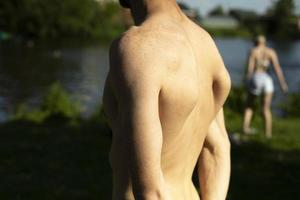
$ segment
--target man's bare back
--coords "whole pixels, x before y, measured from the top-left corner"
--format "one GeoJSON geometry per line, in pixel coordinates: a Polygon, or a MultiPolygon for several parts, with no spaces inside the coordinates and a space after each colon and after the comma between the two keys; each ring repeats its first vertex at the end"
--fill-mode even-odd
{"type": "MultiPolygon", "coordinates": [[[[166,199],[179,200],[186,199],[195,200],[200,198],[192,182],[192,175],[201,153],[210,128],[218,126],[217,137],[222,137],[226,134],[223,119],[216,119],[217,114],[222,115],[222,107],[230,89],[230,80],[222,60],[212,39],[206,32],[183,15],[173,18],[167,15],[158,13],[148,18],[141,25],[132,27],[112,44],[110,55],[110,69],[107,79],[103,101],[106,114],[113,132],[113,139],[110,156],[110,160],[113,171],[113,199],[124,199],[128,200],[139,199],[166,199]]],[[[215,136],[211,135],[212,142],[215,136]]]]}

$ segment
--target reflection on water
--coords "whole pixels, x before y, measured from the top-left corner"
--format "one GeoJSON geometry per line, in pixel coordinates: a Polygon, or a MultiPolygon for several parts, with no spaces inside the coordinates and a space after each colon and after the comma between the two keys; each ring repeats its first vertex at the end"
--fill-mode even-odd
{"type": "MultiPolygon", "coordinates": [[[[18,104],[25,102],[33,106],[39,104],[46,89],[55,81],[60,81],[65,88],[71,93],[73,98],[78,101],[83,105],[83,111],[84,115],[90,115],[101,102],[101,97],[103,90],[104,80],[108,70],[108,48],[99,44],[85,45],[65,45],[53,43],[39,43],[32,48],[27,48],[20,44],[12,43],[0,43],[0,121],[5,120],[8,116],[18,104]]],[[[252,46],[252,42],[248,40],[238,39],[216,39],[217,45],[218,46],[230,73],[234,85],[239,85],[242,83],[247,57],[249,50],[252,46]]],[[[269,44],[277,50],[284,72],[287,76],[287,80],[292,91],[298,91],[300,88],[300,58],[300,42],[295,43],[285,44],[273,43],[269,44]]],[[[277,99],[281,99],[279,94],[277,99]]]]}
{"type": "Polygon", "coordinates": [[[5,120],[18,104],[25,102],[33,106],[39,104],[46,90],[53,82],[58,81],[62,84],[64,88],[72,94],[73,99],[80,102],[83,107],[83,114],[88,115],[101,103],[101,95],[103,91],[104,79],[107,73],[108,68],[107,47],[103,47],[99,45],[80,46],[66,47],[62,48],[51,44],[39,44],[32,48],[27,48],[20,44],[7,43],[0,46],[0,121],[5,120]]]}

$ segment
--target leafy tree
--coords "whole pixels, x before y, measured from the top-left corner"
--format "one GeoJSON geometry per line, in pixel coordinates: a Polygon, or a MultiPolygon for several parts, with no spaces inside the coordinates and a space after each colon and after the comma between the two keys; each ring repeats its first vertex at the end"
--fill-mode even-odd
{"type": "Polygon", "coordinates": [[[100,15],[99,17],[100,21],[100,25],[101,31],[99,32],[102,39],[103,38],[110,38],[115,37],[121,33],[125,28],[124,22],[122,18],[122,13],[121,8],[117,3],[109,1],[108,1],[104,3],[103,3],[100,8],[100,15]]]}
{"type": "Polygon", "coordinates": [[[269,34],[274,36],[277,38],[281,39],[290,37],[294,37],[297,33],[296,32],[296,26],[292,23],[295,18],[294,12],[295,8],[295,5],[293,0],[279,0],[277,1],[276,1],[273,7],[268,11],[269,21],[267,25],[267,30],[269,34]]]}
{"type": "Polygon", "coordinates": [[[86,36],[91,37],[103,35],[111,32],[118,26],[120,26],[115,18],[119,15],[119,8],[115,2],[108,2],[100,4],[94,0],[17,0],[0,0],[0,31],[6,31],[28,37],[59,37],[86,36]]]}
{"type": "Polygon", "coordinates": [[[211,10],[209,13],[210,16],[221,16],[219,15],[223,16],[221,15],[226,15],[226,14],[223,7],[220,5],[218,5],[218,6],[211,10]]]}
{"type": "Polygon", "coordinates": [[[264,25],[261,21],[260,18],[255,11],[246,10],[242,9],[232,9],[229,11],[229,15],[233,17],[239,21],[241,26],[242,27],[247,30],[253,35],[255,35],[260,34],[264,32],[264,25]]]}

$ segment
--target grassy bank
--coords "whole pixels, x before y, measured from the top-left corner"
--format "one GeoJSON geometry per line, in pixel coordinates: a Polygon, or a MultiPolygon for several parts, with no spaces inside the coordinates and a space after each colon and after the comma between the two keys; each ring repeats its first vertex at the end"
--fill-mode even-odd
{"type": "Polygon", "coordinates": [[[111,175],[107,157],[110,139],[107,128],[102,124],[95,124],[85,123],[75,126],[50,122],[39,124],[18,121],[5,124],[0,126],[0,152],[1,156],[0,165],[0,199],[6,200],[29,199],[33,200],[48,199],[64,200],[69,199],[109,199],[111,188],[111,175]]]}
{"type": "Polygon", "coordinates": [[[246,138],[242,138],[242,143],[238,145],[233,143],[232,148],[232,176],[228,199],[242,199],[246,200],[255,199],[263,200],[286,199],[298,199],[299,197],[298,189],[300,186],[300,156],[300,144],[299,129],[300,131],[299,119],[291,119],[287,120],[279,119],[275,119],[274,124],[274,134],[272,140],[266,140],[261,131],[257,135],[246,138]]]}
{"type": "MultiPolygon", "coordinates": [[[[40,124],[18,121],[4,124],[0,126],[0,150],[1,154],[0,167],[0,198],[13,200],[22,199],[96,199],[110,199],[111,189],[111,173],[108,161],[108,153],[110,142],[109,130],[104,123],[86,122],[79,125],[70,125],[63,123],[44,122],[40,124]]],[[[260,199],[295,199],[300,183],[300,140],[298,135],[300,128],[299,120],[281,120],[277,119],[274,124],[274,138],[268,142],[260,135],[249,138],[239,145],[232,144],[232,178],[228,199],[232,200],[239,199],[247,200],[260,199]]]]}
{"type": "MultiPolygon", "coordinates": [[[[19,110],[16,117],[9,122],[0,125],[0,199],[11,200],[28,199],[32,200],[49,199],[63,200],[67,199],[78,200],[85,199],[106,200],[111,198],[111,172],[108,161],[108,153],[111,140],[110,131],[101,112],[87,120],[80,120],[72,110],[77,108],[72,105],[57,85],[50,90],[51,95],[45,98],[42,108],[34,110],[39,115],[28,114],[23,110],[19,110]]],[[[233,200],[241,199],[246,200],[297,199],[298,191],[300,184],[300,139],[299,135],[300,125],[300,119],[295,117],[290,119],[274,119],[274,135],[272,140],[266,140],[262,133],[262,122],[260,117],[256,117],[254,125],[259,130],[259,134],[249,137],[239,137],[241,122],[241,114],[230,109],[242,109],[231,105],[227,104],[226,115],[227,126],[230,133],[235,133],[240,139],[238,143],[232,143],[232,176],[228,199],[233,200]]],[[[235,94],[228,99],[235,104],[240,101],[238,91],[233,90],[235,94]]]]}

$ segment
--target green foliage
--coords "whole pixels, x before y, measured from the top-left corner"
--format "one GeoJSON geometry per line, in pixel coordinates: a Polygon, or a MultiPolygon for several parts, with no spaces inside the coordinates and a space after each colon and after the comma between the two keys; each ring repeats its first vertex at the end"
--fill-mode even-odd
{"type": "Polygon", "coordinates": [[[37,108],[31,109],[24,103],[18,106],[12,118],[13,121],[23,120],[26,121],[30,121],[40,123],[46,120],[55,120],[63,122],[68,121],[76,120],[80,117],[80,113],[79,104],[73,102],[70,98],[69,94],[63,89],[59,83],[54,83],[49,90],[42,101],[41,107],[37,108]]]}
{"type": "Polygon", "coordinates": [[[278,0],[270,10],[268,11],[269,19],[267,22],[267,33],[272,36],[278,39],[286,39],[290,37],[295,38],[293,37],[298,37],[299,32],[294,22],[295,17],[294,12],[295,7],[294,0],[278,0]]]}
{"type": "Polygon", "coordinates": [[[274,5],[268,12],[268,13],[272,15],[280,21],[277,22],[281,23],[284,22],[285,18],[290,18],[294,16],[293,12],[295,8],[294,0],[277,0],[274,5]]]}
{"type": "Polygon", "coordinates": [[[288,100],[285,104],[283,104],[280,106],[284,112],[285,112],[288,117],[300,117],[300,92],[298,93],[294,93],[289,95],[288,100]]]}
{"type": "Polygon", "coordinates": [[[74,118],[78,117],[80,112],[79,107],[79,106],[74,103],[70,98],[69,94],[63,89],[59,83],[54,83],[50,88],[42,103],[41,110],[47,113],[51,116],[60,116],[58,115],[68,118],[74,118]]]}
{"type": "Polygon", "coordinates": [[[219,5],[217,6],[209,12],[209,15],[212,16],[219,16],[222,15],[220,16],[225,15],[227,14],[225,12],[223,6],[219,5]]]}
{"type": "MultiPolygon", "coordinates": [[[[259,34],[264,34],[277,40],[295,39],[299,39],[300,37],[299,31],[297,25],[297,18],[294,13],[295,5],[294,0],[276,0],[273,5],[268,11],[265,15],[258,15],[254,12],[240,9],[233,9],[229,11],[229,15],[233,17],[238,20],[240,24],[239,28],[235,30],[219,29],[213,29],[208,31],[215,36],[222,37],[236,37],[236,36],[249,38],[255,36],[259,34]]],[[[212,11],[211,15],[222,15],[222,11],[221,7],[217,7],[212,11]]]]}
{"type": "Polygon", "coordinates": [[[23,104],[18,105],[14,114],[12,118],[13,121],[29,121],[37,123],[41,123],[47,116],[47,113],[37,109],[31,110],[26,104],[22,103],[23,104]]]}
{"type": "MultiPolygon", "coordinates": [[[[117,2],[109,1],[104,1],[100,3],[93,0],[0,0],[0,30],[3,31],[27,37],[49,38],[68,37],[75,37],[79,36],[83,37],[100,38],[104,41],[109,41],[117,36],[125,29],[121,13],[121,9],[117,2]]],[[[233,30],[221,29],[213,29],[208,31],[217,36],[226,37],[230,36],[249,37],[259,34],[266,34],[280,39],[289,38],[299,38],[299,32],[296,25],[296,19],[293,12],[295,6],[293,0],[279,0],[274,2],[274,6],[269,10],[267,15],[261,17],[252,12],[234,9],[229,14],[240,21],[241,25],[238,29],[233,30]]],[[[210,15],[225,15],[223,8],[219,6],[211,11],[210,15]]]]}
{"type": "Polygon", "coordinates": [[[243,115],[245,107],[246,95],[247,95],[243,88],[241,87],[233,87],[231,90],[229,95],[225,103],[224,108],[224,114],[226,122],[227,127],[229,132],[235,132],[240,130],[241,128],[243,115]]]}
{"type": "Polygon", "coordinates": [[[244,112],[245,104],[247,96],[247,94],[244,88],[242,87],[233,87],[231,90],[227,100],[225,104],[225,108],[229,110],[234,113],[242,113],[244,112]]]}
{"type": "Polygon", "coordinates": [[[101,38],[105,39],[109,39],[117,37],[119,34],[125,30],[124,22],[122,18],[121,9],[121,8],[118,3],[113,2],[109,1],[107,2],[102,4],[100,8],[100,14],[99,18],[102,19],[100,22],[101,31],[99,33],[101,38]]]}
{"type": "Polygon", "coordinates": [[[93,37],[98,37],[109,34],[114,34],[113,30],[118,31],[116,23],[112,17],[119,15],[116,3],[107,3],[107,6],[102,6],[94,0],[45,0],[41,1],[37,0],[2,0],[0,3],[0,30],[2,30],[28,37],[40,37],[49,38],[82,36],[93,37]],[[104,22],[106,24],[110,24],[110,26],[103,26],[104,22]]]}
{"type": "Polygon", "coordinates": [[[237,145],[233,141],[231,154],[232,162],[232,173],[230,187],[227,200],[243,199],[244,200],[256,199],[261,200],[282,199],[291,200],[295,199],[295,194],[299,185],[297,182],[300,177],[299,169],[300,165],[299,152],[300,154],[299,125],[299,119],[292,119],[284,120],[275,118],[273,125],[273,136],[271,140],[267,140],[262,133],[262,131],[255,135],[242,137],[241,143],[237,145]]]}
{"type": "Polygon", "coordinates": [[[0,196],[0,200],[15,200],[28,197],[31,200],[47,200],[51,199],[60,200],[74,199],[101,200],[105,200],[112,199],[111,194],[112,179],[111,174],[111,170],[108,159],[109,149],[111,141],[108,133],[110,132],[100,123],[86,124],[83,122],[76,126],[72,126],[62,123],[43,123],[39,124],[21,121],[14,121],[0,124],[1,141],[0,150],[1,153],[0,166],[1,175],[0,184],[1,191],[0,196]]]}
{"type": "MultiPolygon", "coordinates": [[[[44,123],[40,124],[17,122],[0,124],[1,141],[0,150],[1,154],[0,167],[1,175],[0,186],[1,190],[0,199],[18,200],[22,197],[29,196],[31,200],[50,199],[87,199],[94,200],[111,199],[112,183],[112,172],[108,158],[111,141],[108,129],[100,123],[86,124],[82,123],[76,127],[63,124],[55,125],[44,123]],[[20,183],[24,187],[19,187],[20,183]]],[[[267,200],[276,199],[293,200],[299,187],[300,173],[300,161],[299,157],[300,149],[299,131],[300,127],[299,119],[288,119],[282,120],[274,119],[274,137],[270,140],[266,140],[262,134],[249,136],[239,144],[232,143],[231,148],[232,172],[228,200],[248,200],[259,199],[267,200]]]]}

